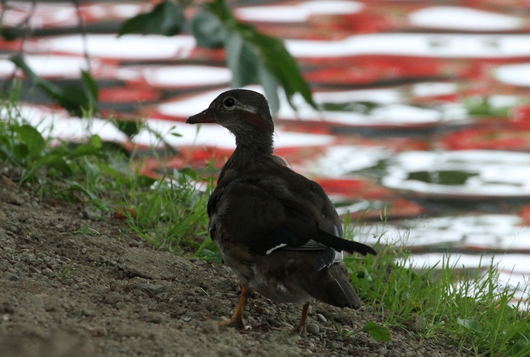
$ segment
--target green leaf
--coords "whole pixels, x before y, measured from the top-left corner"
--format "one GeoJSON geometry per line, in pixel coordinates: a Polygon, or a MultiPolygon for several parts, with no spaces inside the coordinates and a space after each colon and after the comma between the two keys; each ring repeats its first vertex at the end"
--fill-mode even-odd
{"type": "Polygon", "coordinates": [[[260,60],[258,56],[253,51],[252,47],[235,31],[229,31],[225,45],[227,66],[228,66],[232,73],[232,86],[238,88],[258,81],[258,64],[260,60]]]}
{"type": "Polygon", "coordinates": [[[199,256],[208,260],[221,264],[223,260],[222,256],[220,252],[216,252],[209,250],[211,249],[204,248],[199,252],[199,256]]]}
{"type": "Polygon", "coordinates": [[[90,88],[96,83],[88,84],[90,80],[86,74],[83,78],[85,84],[89,88],[84,90],[76,87],[71,87],[61,88],[37,76],[18,54],[9,58],[13,63],[24,72],[27,77],[48,96],[71,114],[82,118],[86,110],[97,111],[97,93],[94,99],[92,93],[94,88],[90,88]]]}
{"type": "Polygon", "coordinates": [[[119,30],[119,36],[129,33],[154,34],[158,34],[168,36],[179,34],[185,22],[185,18],[183,10],[179,5],[174,2],[167,0],[165,0],[158,5],[149,13],[138,15],[124,22],[119,30]]]}
{"type": "Polygon", "coordinates": [[[386,342],[390,342],[390,335],[391,335],[390,331],[387,327],[381,326],[372,321],[369,321],[363,326],[362,331],[368,332],[373,339],[377,341],[386,342]]]}
{"type": "Polygon", "coordinates": [[[156,181],[157,180],[153,178],[146,175],[139,175],[137,179],[137,180],[139,187],[146,188],[152,186],[156,181]]]}
{"type": "Polygon", "coordinates": [[[117,120],[119,121],[113,121],[113,123],[116,127],[130,138],[130,139],[139,133],[143,125],[141,122],[137,121],[117,120]]]}
{"type": "Polygon", "coordinates": [[[78,191],[83,193],[87,196],[92,200],[97,200],[97,196],[82,186],[76,182],[70,182],[66,181],[71,185],[65,190],[70,191],[78,191]]]}
{"type": "Polygon", "coordinates": [[[24,143],[19,143],[13,146],[13,153],[15,157],[19,160],[24,160],[28,157],[29,153],[29,151],[28,146],[24,143]]]}
{"type": "Polygon", "coordinates": [[[476,319],[465,319],[457,318],[457,323],[465,328],[477,333],[483,333],[483,330],[479,323],[476,319]]]}
{"type": "Polygon", "coordinates": [[[118,33],[118,37],[119,37],[125,34],[134,33],[145,33],[147,27],[147,23],[149,16],[148,14],[141,14],[127,20],[121,25],[118,33]]]}
{"type": "Polygon", "coordinates": [[[190,30],[196,41],[197,46],[206,48],[215,49],[223,47],[227,37],[227,29],[221,22],[217,16],[208,11],[201,11],[190,20],[190,30]]]}
{"type": "Polygon", "coordinates": [[[97,84],[89,72],[85,71],[82,71],[82,80],[89,98],[94,102],[92,103],[97,103],[99,100],[99,90],[97,84]]]}
{"type": "Polygon", "coordinates": [[[93,134],[89,139],[90,144],[94,147],[98,149],[101,149],[103,144],[103,142],[100,136],[96,134],[93,134]]]}
{"type": "Polygon", "coordinates": [[[41,134],[35,128],[30,125],[25,124],[21,126],[17,129],[17,133],[19,134],[20,140],[26,144],[28,151],[29,155],[36,156],[40,156],[42,152],[46,145],[45,141],[41,134]]]}
{"type": "Polygon", "coordinates": [[[12,41],[16,40],[18,36],[17,35],[15,31],[13,29],[2,26],[1,28],[0,26],[0,36],[6,41],[12,41]]]}
{"type": "MultiPolygon", "coordinates": [[[[221,22],[228,30],[241,36],[243,40],[251,46],[252,52],[258,56],[262,61],[266,70],[275,78],[285,91],[288,100],[293,108],[292,98],[296,93],[300,93],[307,102],[316,109],[317,107],[312,98],[311,90],[301,73],[296,62],[286,49],[280,39],[259,33],[253,26],[238,22],[230,9],[225,4],[223,0],[216,0],[206,3],[207,9],[217,16],[221,22]]],[[[235,66],[229,63],[234,58],[242,57],[244,45],[230,44],[230,38],[234,35],[230,33],[225,44],[225,49],[227,53],[227,64],[232,71],[234,76],[238,75],[234,72],[235,66]],[[235,50],[235,54],[229,53],[235,50]]],[[[255,64],[245,71],[252,73],[256,65],[255,64]]],[[[245,67],[248,63],[243,63],[236,69],[240,70],[245,67]]],[[[260,82],[267,77],[261,76],[259,78],[260,82]]],[[[271,84],[268,82],[269,91],[271,93],[271,84]]],[[[243,78],[250,78],[248,75],[243,78]]]]}
{"type": "Polygon", "coordinates": [[[269,71],[268,72],[260,60],[258,70],[258,77],[259,81],[263,87],[266,96],[271,110],[273,113],[277,113],[280,107],[280,103],[278,95],[278,91],[279,83],[269,71]]]}
{"type": "Polygon", "coordinates": [[[46,157],[45,164],[48,169],[54,169],[60,172],[66,176],[72,176],[73,172],[71,168],[62,156],[56,155],[50,155],[46,157]]]}
{"type": "Polygon", "coordinates": [[[77,157],[86,156],[92,155],[100,157],[104,157],[105,156],[104,152],[103,152],[97,148],[89,144],[80,144],[80,145],[76,147],[76,149],[72,152],[71,156],[73,157],[77,157]]]}
{"type": "Polygon", "coordinates": [[[276,78],[283,88],[291,105],[293,105],[291,99],[296,93],[300,93],[307,103],[316,109],[317,107],[312,98],[311,90],[308,84],[303,77],[294,58],[289,53],[285,48],[279,39],[255,32],[248,36],[247,40],[253,43],[260,51],[266,67],[271,73],[276,78]]]}

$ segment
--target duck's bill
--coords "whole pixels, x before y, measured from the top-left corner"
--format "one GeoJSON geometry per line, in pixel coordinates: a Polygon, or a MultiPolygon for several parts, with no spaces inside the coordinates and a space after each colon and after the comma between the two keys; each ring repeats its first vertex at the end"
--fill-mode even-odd
{"type": "Polygon", "coordinates": [[[186,121],[186,123],[190,124],[205,123],[214,123],[216,122],[214,117],[211,112],[207,109],[195,115],[189,117],[186,121]]]}

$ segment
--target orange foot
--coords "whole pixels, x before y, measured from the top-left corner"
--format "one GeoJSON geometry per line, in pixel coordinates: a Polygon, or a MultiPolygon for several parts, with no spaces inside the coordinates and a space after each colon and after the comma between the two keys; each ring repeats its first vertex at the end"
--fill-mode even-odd
{"type": "MultiPolygon", "coordinates": [[[[250,293],[250,288],[247,286],[243,286],[239,303],[231,319],[227,321],[219,321],[215,320],[218,324],[222,326],[231,327],[239,329],[247,329],[247,326],[245,326],[245,322],[243,318],[243,314],[246,301],[250,293]]],[[[205,316],[203,316],[207,319],[214,320],[205,316]]]]}
{"type": "Polygon", "coordinates": [[[221,326],[224,326],[239,329],[247,329],[250,327],[245,325],[245,323],[244,319],[240,318],[236,318],[234,319],[235,314],[230,320],[222,321],[216,320],[206,316],[202,316],[206,319],[217,323],[221,326]]]}
{"type": "Polygon", "coordinates": [[[306,320],[308,315],[309,309],[309,303],[306,303],[303,307],[302,312],[302,316],[299,324],[296,328],[291,331],[296,334],[300,334],[298,335],[303,336],[307,335],[307,327],[306,320]]]}

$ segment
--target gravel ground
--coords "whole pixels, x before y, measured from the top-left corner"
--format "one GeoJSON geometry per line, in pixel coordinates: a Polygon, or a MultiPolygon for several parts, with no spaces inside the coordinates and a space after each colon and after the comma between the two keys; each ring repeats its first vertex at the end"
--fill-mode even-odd
{"type": "Polygon", "coordinates": [[[27,187],[17,190],[17,171],[0,165],[0,357],[131,356],[344,356],[459,356],[458,349],[434,340],[421,340],[411,332],[393,329],[390,343],[375,342],[365,331],[344,340],[336,331],[335,323],[349,330],[361,328],[367,320],[381,322],[379,317],[366,307],[358,311],[337,308],[318,303],[313,304],[308,320],[310,333],[303,338],[288,331],[300,320],[301,307],[288,304],[276,304],[255,294],[251,296],[246,311],[248,330],[242,331],[220,327],[203,316],[219,319],[230,317],[239,299],[240,286],[232,273],[222,265],[177,257],[167,252],[154,250],[138,237],[127,232],[123,223],[117,220],[101,221],[90,219],[82,205],[72,205],[57,201],[42,200],[27,187]],[[74,233],[86,224],[93,230],[89,235],[74,233]]]}

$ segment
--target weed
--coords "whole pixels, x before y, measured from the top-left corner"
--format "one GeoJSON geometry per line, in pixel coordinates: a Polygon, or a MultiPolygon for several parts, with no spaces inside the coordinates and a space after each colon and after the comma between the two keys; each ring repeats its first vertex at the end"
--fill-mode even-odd
{"type": "MultiPolygon", "coordinates": [[[[130,156],[119,146],[103,142],[100,136],[86,133],[88,139],[81,143],[70,143],[47,139],[21,116],[16,104],[17,96],[11,93],[9,97],[5,97],[0,106],[4,118],[0,123],[0,160],[23,169],[19,183],[29,182],[33,184],[40,195],[56,197],[72,202],[84,202],[86,212],[93,212],[93,218],[100,219],[121,215],[126,219],[130,229],[151,243],[157,248],[166,249],[175,253],[184,254],[183,246],[190,246],[198,257],[206,257],[215,258],[219,251],[208,236],[207,229],[208,218],[206,212],[208,198],[213,186],[213,172],[204,178],[198,171],[191,169],[175,170],[158,179],[142,175],[130,167],[142,167],[138,158],[130,156]]],[[[75,233],[82,234],[98,234],[86,225],[75,233]]],[[[137,130],[151,130],[145,126],[137,130]]],[[[213,165],[209,165],[209,171],[213,171],[213,165]]]]}
{"type": "Polygon", "coordinates": [[[391,331],[387,327],[378,325],[378,324],[372,321],[367,321],[364,326],[360,329],[354,330],[352,331],[344,328],[340,325],[332,321],[337,332],[342,338],[349,338],[354,335],[360,332],[368,332],[369,334],[374,340],[382,342],[390,342],[391,331]]]}
{"type": "Polygon", "coordinates": [[[89,228],[87,223],[85,223],[81,228],[74,232],[72,233],[76,234],[85,235],[90,235],[94,236],[96,235],[100,235],[100,234],[97,230],[90,228],[89,228]]]}

